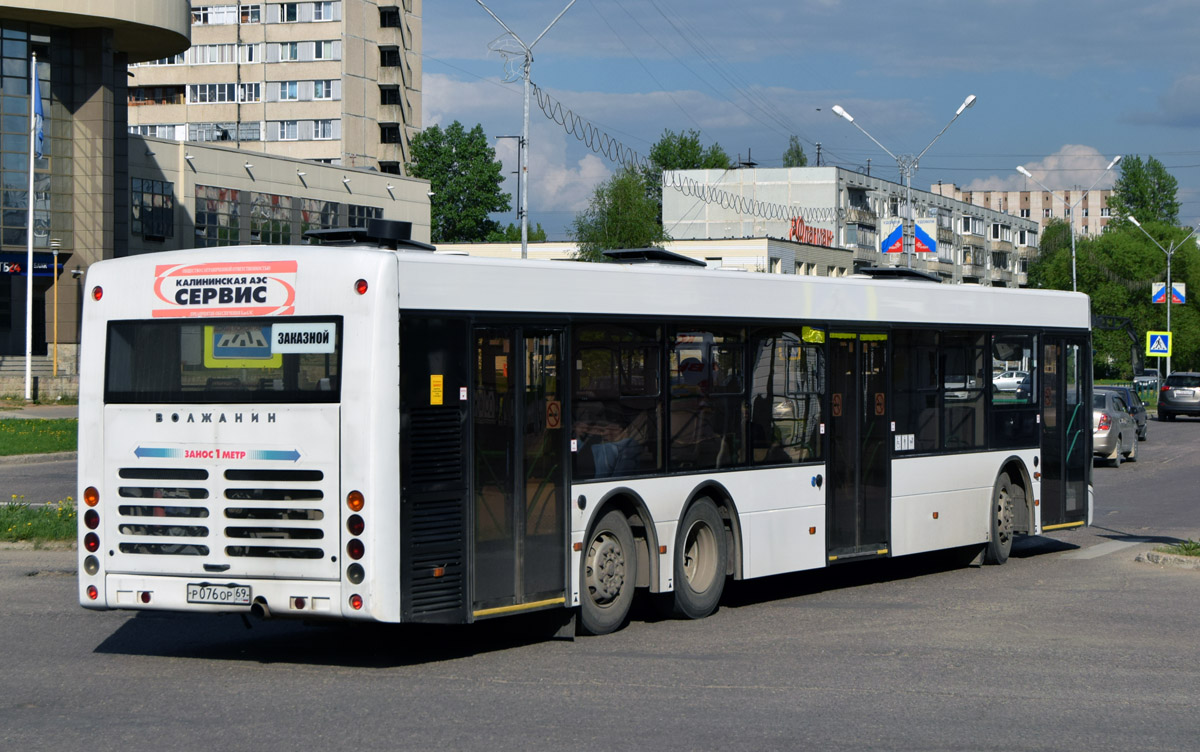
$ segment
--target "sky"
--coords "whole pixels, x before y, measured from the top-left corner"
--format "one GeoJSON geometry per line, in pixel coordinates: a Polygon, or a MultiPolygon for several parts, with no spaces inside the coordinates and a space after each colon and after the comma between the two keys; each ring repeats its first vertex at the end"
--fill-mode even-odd
{"type": "MultiPolygon", "coordinates": [[[[703,145],[718,144],[734,161],[751,159],[761,167],[779,167],[791,134],[798,137],[812,166],[820,143],[821,163],[857,169],[901,183],[895,156],[917,155],[938,136],[921,160],[912,186],[926,190],[940,181],[971,190],[1039,190],[1015,170],[1020,164],[1051,189],[1110,187],[1119,169],[1102,173],[1115,155],[1154,156],[1179,181],[1180,223],[1200,223],[1200,4],[1194,0],[966,0],[577,0],[534,46],[530,81],[562,107],[585,121],[593,143],[616,144],[643,157],[666,131],[696,130],[703,145]],[[887,152],[831,110],[840,104],[887,152]],[[978,100],[938,137],[968,95],[978,100]]],[[[507,83],[505,59],[494,47],[517,48],[503,28],[477,0],[423,0],[422,125],[481,124],[505,166],[506,190],[516,198],[516,140],[495,138],[522,133],[523,93],[518,56],[513,80],[507,83]]],[[[533,97],[530,111],[529,216],[555,240],[567,239],[570,222],[621,164],[590,147],[546,115],[533,97]]],[[[532,44],[571,0],[483,0],[525,44],[532,44]]],[[[504,223],[517,221],[513,213],[494,217],[504,223]]]]}

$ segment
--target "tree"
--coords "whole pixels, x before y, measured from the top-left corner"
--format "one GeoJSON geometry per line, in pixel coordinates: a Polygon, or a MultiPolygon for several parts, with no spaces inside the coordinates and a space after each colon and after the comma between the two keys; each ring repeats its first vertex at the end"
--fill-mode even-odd
{"type": "Polygon", "coordinates": [[[807,166],[808,160],[797,136],[791,135],[789,138],[789,144],[782,157],[784,167],[802,167],[807,166]]]}
{"type": "Polygon", "coordinates": [[[661,224],[662,186],[662,172],[670,170],[709,169],[726,170],[732,168],[732,161],[720,145],[715,143],[706,148],[701,145],[699,132],[695,130],[681,131],[677,133],[665,128],[661,139],[653,145],[649,152],[649,164],[641,171],[647,193],[654,201],[658,208],[659,220],[661,224]]]}
{"type": "MultiPolygon", "coordinates": [[[[499,227],[488,234],[486,238],[486,242],[519,242],[521,239],[521,229],[519,225],[512,223],[502,228],[499,227]]],[[[528,241],[545,241],[548,235],[538,222],[535,227],[528,229],[528,241]]]]}
{"type": "Polygon", "coordinates": [[[587,209],[577,215],[572,224],[571,235],[578,245],[577,259],[587,261],[605,261],[602,251],[610,249],[660,246],[671,239],[661,224],[661,212],[659,206],[647,192],[643,176],[634,168],[625,168],[597,187],[587,209]]]}
{"type": "Polygon", "coordinates": [[[1120,173],[1108,203],[1113,215],[1121,221],[1132,214],[1141,222],[1156,221],[1174,225],[1178,223],[1179,203],[1176,198],[1177,181],[1156,158],[1150,156],[1144,161],[1137,155],[1123,158],[1120,168],[1120,173]]]}
{"type": "Polygon", "coordinates": [[[488,216],[493,212],[509,211],[511,195],[501,191],[503,169],[479,123],[467,133],[460,121],[454,121],[444,130],[435,124],[414,136],[411,146],[413,161],[407,165],[410,175],[431,181],[431,237],[433,243],[471,242],[482,241],[500,225],[488,216]]]}

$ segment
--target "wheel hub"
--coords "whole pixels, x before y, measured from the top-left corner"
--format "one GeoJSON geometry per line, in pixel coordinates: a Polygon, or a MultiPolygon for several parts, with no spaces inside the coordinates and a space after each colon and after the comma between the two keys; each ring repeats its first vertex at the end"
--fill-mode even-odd
{"type": "Polygon", "coordinates": [[[610,603],[618,597],[623,588],[626,572],[624,555],[618,540],[614,536],[603,534],[595,539],[590,547],[586,577],[587,586],[594,602],[603,605],[610,603]]]}

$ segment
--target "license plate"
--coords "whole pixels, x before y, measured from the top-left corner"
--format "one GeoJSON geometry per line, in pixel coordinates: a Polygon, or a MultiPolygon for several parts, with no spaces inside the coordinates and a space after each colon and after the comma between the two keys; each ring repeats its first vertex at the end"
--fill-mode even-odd
{"type": "Polygon", "coordinates": [[[1176,389],[1173,396],[1179,398],[1190,398],[1194,396],[1194,390],[1190,389],[1176,389]]]}
{"type": "Polygon", "coordinates": [[[205,583],[189,583],[186,587],[186,598],[188,603],[231,605],[251,605],[251,590],[250,586],[232,585],[217,585],[205,583]]]}

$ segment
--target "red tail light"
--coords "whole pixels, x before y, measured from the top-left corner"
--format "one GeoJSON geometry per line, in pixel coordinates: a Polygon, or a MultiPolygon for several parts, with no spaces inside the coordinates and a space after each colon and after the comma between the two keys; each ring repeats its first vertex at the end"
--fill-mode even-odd
{"type": "Polygon", "coordinates": [[[1170,387],[1166,384],[1164,383],[1161,387],[1160,391],[1164,392],[1169,390],[1170,387]]]}
{"type": "Polygon", "coordinates": [[[349,603],[352,609],[357,610],[361,610],[363,604],[363,600],[361,596],[356,594],[350,596],[349,603]]]}
{"type": "Polygon", "coordinates": [[[1111,420],[1109,415],[1105,414],[1101,414],[1100,419],[1097,430],[1108,430],[1111,426],[1111,420]]]}
{"type": "Polygon", "coordinates": [[[87,595],[89,599],[94,600],[98,599],[98,589],[93,585],[89,585],[86,590],[87,595]]]}

